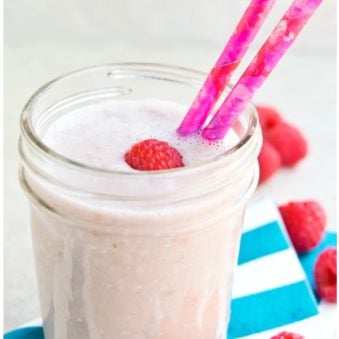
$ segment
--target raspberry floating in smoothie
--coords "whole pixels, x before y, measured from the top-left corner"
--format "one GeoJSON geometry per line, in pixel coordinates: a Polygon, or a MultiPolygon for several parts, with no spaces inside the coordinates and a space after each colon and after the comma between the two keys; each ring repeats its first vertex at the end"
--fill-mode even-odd
{"type": "Polygon", "coordinates": [[[161,141],[154,139],[148,139],[137,143],[133,145],[131,149],[126,153],[124,157],[127,164],[134,169],[138,170],[147,171],[161,170],[168,169],[172,169],[184,166],[181,155],[174,147],[170,146],[167,142],[161,141]]]}

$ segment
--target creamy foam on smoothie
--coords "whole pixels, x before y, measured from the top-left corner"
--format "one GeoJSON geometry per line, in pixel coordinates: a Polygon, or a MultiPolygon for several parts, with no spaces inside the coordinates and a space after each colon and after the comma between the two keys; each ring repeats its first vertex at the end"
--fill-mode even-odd
{"type": "Polygon", "coordinates": [[[184,138],[178,137],[176,130],[188,108],[187,106],[172,102],[156,100],[131,101],[106,101],[84,107],[70,112],[56,120],[48,129],[43,137],[43,141],[51,148],[62,155],[82,163],[109,169],[123,171],[134,171],[123,160],[124,155],[136,142],[151,138],[166,141],[182,154],[185,166],[189,166],[204,162],[220,155],[237,143],[238,138],[233,130],[229,132],[224,140],[212,143],[205,141],[199,136],[184,138]]]}

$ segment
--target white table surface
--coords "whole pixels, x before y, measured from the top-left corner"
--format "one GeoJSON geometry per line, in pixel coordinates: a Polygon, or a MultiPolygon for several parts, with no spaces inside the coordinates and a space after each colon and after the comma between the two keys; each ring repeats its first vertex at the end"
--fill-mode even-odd
{"type": "MultiPolygon", "coordinates": [[[[86,66],[101,63],[123,61],[145,61],[175,64],[207,71],[219,53],[217,48],[209,46],[197,48],[158,48],[154,50],[137,50],[127,46],[104,46],[91,50],[85,47],[71,45],[61,46],[46,43],[42,45],[37,42],[21,47],[5,47],[5,54],[5,232],[4,251],[5,255],[4,272],[5,330],[9,330],[39,316],[37,289],[34,274],[29,222],[28,203],[19,185],[17,174],[18,161],[17,144],[19,133],[19,117],[21,109],[29,97],[36,89],[47,81],[63,73],[86,66]]],[[[335,229],[336,216],[335,201],[336,158],[335,95],[335,55],[333,50],[296,50],[292,49],[257,95],[254,102],[272,104],[278,107],[287,119],[301,128],[309,140],[310,150],[308,157],[296,168],[281,171],[268,183],[258,189],[256,195],[270,195],[279,203],[295,199],[316,199],[323,203],[328,215],[328,228],[335,229]]],[[[335,307],[326,308],[326,316],[332,317],[335,307]]]]}

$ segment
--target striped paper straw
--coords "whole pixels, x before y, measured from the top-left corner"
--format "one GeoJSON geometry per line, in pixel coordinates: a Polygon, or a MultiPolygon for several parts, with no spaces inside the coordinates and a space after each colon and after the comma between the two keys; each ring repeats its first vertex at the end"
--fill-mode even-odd
{"type": "Polygon", "coordinates": [[[268,14],[276,0],[252,0],[239,22],[236,28],[206,80],[177,131],[179,135],[186,136],[194,133],[201,128],[207,117],[210,112],[228,83],[231,76],[249,47],[251,43],[260,29],[268,14]]]}
{"type": "Polygon", "coordinates": [[[203,129],[202,135],[205,139],[212,140],[217,140],[222,139],[235,122],[239,115],[245,108],[256,92],[294,41],[297,36],[321,3],[323,0],[295,0],[289,8],[271,34],[233,88],[206,128],[203,129]]]}

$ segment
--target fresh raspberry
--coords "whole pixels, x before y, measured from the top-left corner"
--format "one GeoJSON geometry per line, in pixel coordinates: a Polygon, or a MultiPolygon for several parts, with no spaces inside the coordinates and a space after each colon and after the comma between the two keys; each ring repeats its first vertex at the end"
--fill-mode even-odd
{"type": "Polygon", "coordinates": [[[318,257],[315,265],[314,272],[315,283],[317,292],[320,297],[328,301],[333,302],[337,302],[337,257],[337,251],[335,247],[329,247],[322,252],[318,257]]]}
{"type": "Polygon", "coordinates": [[[302,253],[307,252],[316,247],[323,237],[326,223],[326,215],[324,210],[318,202],[310,200],[311,201],[292,202],[278,207],[292,242],[297,252],[302,253]]]}
{"type": "Polygon", "coordinates": [[[264,140],[261,150],[258,157],[259,167],[259,183],[261,183],[265,181],[271,177],[275,172],[277,172],[280,167],[281,163],[281,159],[279,154],[272,145],[268,142],[264,140]]]}
{"type": "Polygon", "coordinates": [[[282,123],[282,119],[280,114],[277,109],[274,108],[269,106],[260,105],[256,105],[256,108],[258,112],[259,120],[262,129],[264,134],[265,134],[266,130],[270,129],[282,123]]]}
{"type": "Polygon", "coordinates": [[[270,338],[273,339],[305,339],[305,337],[301,335],[294,333],[284,331],[270,338]]]}
{"type": "Polygon", "coordinates": [[[174,148],[167,143],[163,141],[159,141],[155,139],[148,139],[137,143],[133,145],[131,149],[125,154],[124,158],[127,164],[134,169],[138,170],[147,171],[171,169],[184,166],[181,154],[174,148]]]}
{"type": "Polygon", "coordinates": [[[273,147],[275,147],[281,156],[282,164],[286,166],[292,166],[298,163],[301,159],[305,157],[308,149],[306,140],[300,131],[295,127],[285,122],[283,122],[269,129],[267,129],[264,135],[265,139],[271,143],[273,147]]]}

